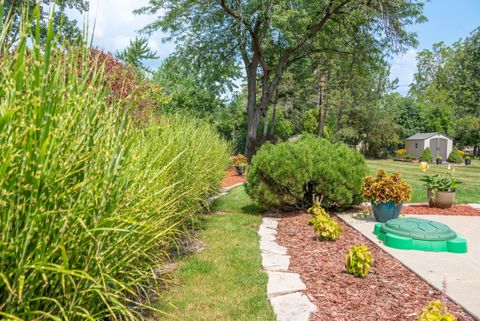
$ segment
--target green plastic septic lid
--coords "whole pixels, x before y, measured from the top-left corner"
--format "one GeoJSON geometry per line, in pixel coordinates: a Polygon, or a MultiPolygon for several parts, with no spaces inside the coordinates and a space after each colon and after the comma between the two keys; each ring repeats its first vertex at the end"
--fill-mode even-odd
{"type": "Polygon", "coordinates": [[[458,235],[446,225],[438,222],[415,218],[404,218],[402,219],[393,219],[386,222],[380,228],[380,232],[387,233],[418,240],[422,240],[443,241],[455,239],[458,235]]]}

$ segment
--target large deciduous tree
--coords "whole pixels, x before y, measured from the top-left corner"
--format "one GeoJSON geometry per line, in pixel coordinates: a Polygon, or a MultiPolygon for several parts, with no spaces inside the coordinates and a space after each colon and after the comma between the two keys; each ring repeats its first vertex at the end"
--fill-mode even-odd
{"type": "MultiPolygon", "coordinates": [[[[73,40],[80,37],[82,39],[82,32],[77,25],[77,21],[69,17],[66,12],[67,9],[77,11],[81,13],[88,11],[89,7],[89,0],[4,0],[4,12],[2,12],[2,22],[6,22],[8,18],[11,25],[9,37],[5,37],[5,41],[4,46],[10,46],[16,43],[20,36],[21,20],[24,15],[30,16],[38,3],[40,10],[40,36],[43,41],[46,38],[49,13],[49,9],[55,7],[55,14],[52,18],[53,26],[56,35],[61,35],[60,39],[66,39],[73,40]]],[[[37,22],[34,22],[32,26],[34,29],[37,22]]]]}
{"type": "Polygon", "coordinates": [[[137,12],[157,14],[159,19],[145,27],[144,31],[151,32],[159,29],[170,32],[170,38],[175,40],[178,46],[192,48],[190,54],[217,63],[244,64],[247,86],[247,118],[248,124],[245,154],[250,158],[255,152],[257,145],[257,135],[261,117],[265,115],[286,70],[294,63],[315,53],[335,49],[330,47],[334,39],[342,37],[343,30],[351,30],[355,26],[388,41],[393,49],[399,49],[414,42],[414,37],[404,29],[405,25],[416,22],[424,18],[421,14],[423,4],[414,0],[303,0],[297,1],[277,0],[150,0],[149,4],[137,12]]]}

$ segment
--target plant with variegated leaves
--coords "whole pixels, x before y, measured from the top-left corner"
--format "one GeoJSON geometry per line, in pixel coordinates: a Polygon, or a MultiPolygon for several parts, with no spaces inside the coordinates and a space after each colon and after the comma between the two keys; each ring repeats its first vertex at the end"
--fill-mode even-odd
{"type": "Polygon", "coordinates": [[[357,245],[350,249],[347,254],[345,260],[345,265],[347,272],[355,276],[363,278],[367,276],[373,263],[372,255],[367,246],[363,245],[357,245]]]}

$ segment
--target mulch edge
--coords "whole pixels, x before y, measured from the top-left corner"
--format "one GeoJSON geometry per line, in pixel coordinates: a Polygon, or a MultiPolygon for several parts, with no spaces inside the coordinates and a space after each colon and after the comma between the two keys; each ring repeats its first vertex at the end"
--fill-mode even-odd
{"type": "MultiPolygon", "coordinates": [[[[334,215],[348,226],[349,226],[357,232],[364,236],[371,244],[375,246],[383,252],[398,262],[408,270],[414,274],[432,287],[441,292],[443,291],[443,289],[431,283],[421,275],[413,270],[408,266],[404,264],[401,260],[398,259],[390,253],[386,251],[380,246],[365,235],[358,229],[347,221],[342,217],[343,215],[334,215]]],[[[460,307],[474,319],[479,320],[472,311],[471,311],[457,301],[452,298],[447,293],[446,295],[448,299],[460,307]]],[[[414,213],[410,215],[415,215],[414,213]]]]}

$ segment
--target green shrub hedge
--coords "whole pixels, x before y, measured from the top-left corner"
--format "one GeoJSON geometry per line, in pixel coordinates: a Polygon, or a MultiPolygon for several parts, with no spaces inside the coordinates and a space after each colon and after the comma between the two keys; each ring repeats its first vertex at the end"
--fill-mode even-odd
{"type": "Polygon", "coordinates": [[[452,152],[448,155],[448,162],[455,163],[463,163],[464,161],[462,156],[457,148],[453,148],[452,152]]]}
{"type": "Polygon", "coordinates": [[[342,208],[361,201],[360,191],[363,179],[367,171],[363,155],[343,144],[334,144],[326,140],[320,139],[307,134],[297,141],[280,143],[276,145],[268,144],[264,145],[253,158],[248,173],[246,188],[248,194],[263,208],[293,206],[308,207],[312,205],[315,197],[320,198],[322,207],[331,208],[342,208]]]}
{"type": "Polygon", "coordinates": [[[422,153],[419,159],[424,162],[429,162],[429,163],[433,161],[433,157],[431,149],[428,146],[422,153]]]}
{"type": "MultiPolygon", "coordinates": [[[[141,310],[149,307],[148,299],[159,286],[151,286],[159,277],[158,271],[167,252],[195,221],[195,215],[202,211],[208,196],[217,190],[228,160],[228,147],[209,125],[179,116],[152,120],[141,128],[135,127],[116,105],[107,104],[101,66],[89,66],[89,51],[85,48],[55,48],[50,27],[46,45],[35,43],[26,47],[27,39],[23,30],[15,52],[0,52],[0,316],[10,320],[31,320],[48,319],[61,320],[133,320],[142,318],[141,310]],[[82,73],[76,73],[80,64],[82,73]]],[[[0,43],[4,44],[8,30],[0,34],[0,43]]],[[[25,31],[30,32],[29,24],[25,31]]]]}

